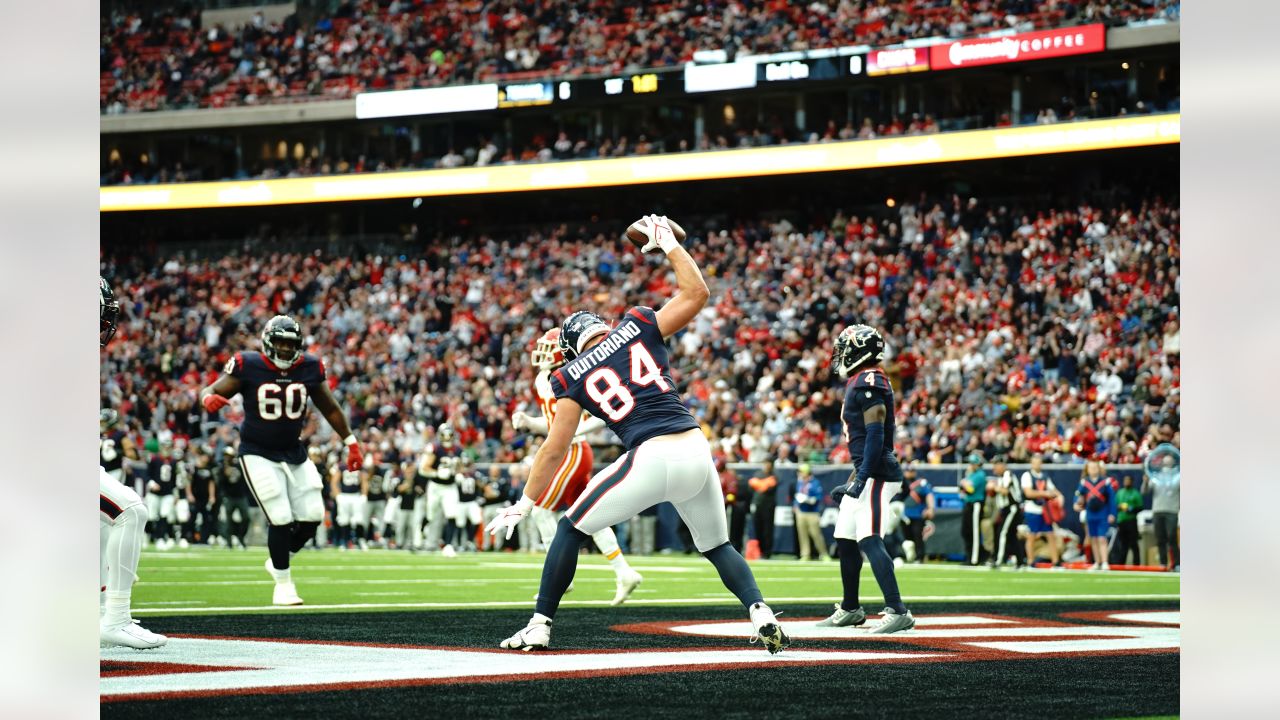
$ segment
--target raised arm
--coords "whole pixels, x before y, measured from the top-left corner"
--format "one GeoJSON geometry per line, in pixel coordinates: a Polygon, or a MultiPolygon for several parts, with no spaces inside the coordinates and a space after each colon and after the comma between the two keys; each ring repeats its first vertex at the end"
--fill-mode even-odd
{"type": "Polygon", "coordinates": [[[656,314],[659,329],[663,337],[669,337],[685,327],[705,305],[710,296],[709,290],[697,265],[687,251],[679,243],[666,216],[649,215],[638,223],[650,240],[643,248],[644,252],[658,247],[666,254],[676,275],[678,291],[656,314]]]}

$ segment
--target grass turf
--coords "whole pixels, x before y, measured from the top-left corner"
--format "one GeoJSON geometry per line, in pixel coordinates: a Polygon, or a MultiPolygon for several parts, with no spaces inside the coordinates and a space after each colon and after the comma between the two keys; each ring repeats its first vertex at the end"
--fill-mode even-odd
{"type": "MultiPolygon", "coordinates": [[[[308,605],[283,611],[340,611],[455,608],[530,608],[537,589],[543,556],[523,553],[477,553],[453,558],[382,550],[337,552],[308,550],[294,557],[293,578],[308,605]]],[[[1178,599],[1180,577],[1167,574],[1035,570],[1022,572],[944,565],[909,566],[898,569],[900,587],[909,604],[964,599],[980,602],[1003,599],[1026,600],[1178,599]]],[[[265,550],[192,549],[184,551],[146,552],[140,564],[140,579],[134,590],[135,615],[270,611],[271,580],[263,569],[265,550]]],[[[633,604],[734,605],[709,562],[698,556],[662,555],[628,558],[646,580],[633,596],[633,604]]],[[[817,612],[840,595],[838,564],[773,559],[751,563],[766,598],[777,604],[808,606],[805,612],[817,612]]],[[[580,558],[574,591],[566,597],[565,607],[605,605],[613,596],[614,578],[610,566],[597,554],[580,558]]],[[[861,585],[863,602],[872,605],[881,600],[869,567],[864,565],[861,585]]]]}
{"type": "MultiPolygon", "coordinates": [[[[425,711],[460,716],[587,718],[606,716],[760,718],[901,718],[969,715],[982,717],[1093,718],[1146,717],[1178,713],[1179,653],[1036,657],[911,664],[809,665],[478,684],[459,684],[103,703],[102,718],[156,717],[172,714],[188,718],[299,717],[366,718],[425,711]]],[[[145,553],[134,594],[136,615],[157,632],[203,635],[488,648],[526,622],[540,574],[541,554],[473,554],[454,558],[383,551],[307,551],[295,557],[294,576],[307,605],[300,608],[271,608],[264,550],[200,549],[145,553]]],[[[557,618],[555,648],[569,650],[617,650],[714,646],[744,648],[743,639],[634,634],[613,630],[615,625],[653,621],[741,619],[742,611],[703,558],[678,555],[630,558],[647,579],[625,608],[606,608],[613,591],[612,570],[599,555],[581,557],[575,587],[557,618]]],[[[917,615],[990,613],[1055,620],[1072,611],[1178,608],[1179,576],[1162,574],[992,570],[928,564],[898,569],[900,585],[917,615]]],[[[761,586],[775,607],[796,618],[824,615],[840,591],[838,564],[772,560],[751,563],[761,586]]],[[[863,605],[875,611],[879,593],[868,569],[861,583],[863,605]]],[[[873,649],[862,642],[805,641],[805,649],[873,649]]]]}

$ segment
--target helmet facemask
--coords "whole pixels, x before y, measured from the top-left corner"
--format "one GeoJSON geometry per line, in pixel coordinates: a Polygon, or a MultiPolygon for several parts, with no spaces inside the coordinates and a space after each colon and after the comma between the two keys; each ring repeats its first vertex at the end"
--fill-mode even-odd
{"type": "Polygon", "coordinates": [[[264,356],[278,367],[290,367],[302,356],[302,340],[300,328],[296,322],[286,316],[276,316],[268,323],[261,336],[264,356]]]}

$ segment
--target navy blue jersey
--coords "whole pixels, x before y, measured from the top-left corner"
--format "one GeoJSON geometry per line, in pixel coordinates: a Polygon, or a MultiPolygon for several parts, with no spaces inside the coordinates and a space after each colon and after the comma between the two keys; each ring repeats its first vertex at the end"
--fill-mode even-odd
{"type": "Polygon", "coordinates": [[[698,424],[681,400],[671,376],[667,349],[657,325],[655,312],[649,307],[634,307],[627,312],[623,319],[602,341],[551,374],[552,391],[557,399],[567,397],[575,401],[586,411],[603,420],[629,450],[652,438],[697,428],[698,424]]]}
{"type": "Polygon", "coordinates": [[[309,399],[325,380],[325,369],[322,361],[313,355],[305,354],[293,365],[285,369],[278,368],[258,352],[243,352],[235,355],[227,364],[224,372],[240,380],[240,393],[244,400],[244,420],[240,429],[241,438],[240,455],[259,455],[270,460],[298,465],[307,459],[306,447],[300,438],[307,417],[309,399]]]}
{"type": "MultiPolygon", "coordinates": [[[[159,487],[154,494],[165,495],[174,493],[177,488],[177,470],[175,461],[171,458],[155,455],[148,461],[148,481],[156,483],[159,487]]],[[[150,493],[150,486],[148,482],[148,490],[150,493]]]]}
{"type": "Polygon", "coordinates": [[[889,482],[902,482],[902,472],[893,452],[893,443],[895,435],[894,397],[892,388],[886,375],[878,367],[857,372],[848,383],[842,410],[842,419],[845,437],[854,463],[858,468],[862,468],[866,431],[863,412],[878,405],[884,405],[886,412],[884,423],[884,440],[881,456],[871,467],[871,476],[889,482]]]}

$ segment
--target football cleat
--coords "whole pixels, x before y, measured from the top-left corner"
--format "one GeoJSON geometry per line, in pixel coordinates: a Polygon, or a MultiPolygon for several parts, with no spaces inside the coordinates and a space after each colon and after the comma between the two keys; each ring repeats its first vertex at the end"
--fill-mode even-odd
{"type": "Polygon", "coordinates": [[[147,630],[132,619],[125,623],[111,627],[100,628],[100,647],[109,647],[122,646],[140,650],[152,649],[160,647],[166,644],[168,640],[166,636],[147,630]]]}
{"type": "Polygon", "coordinates": [[[869,631],[873,634],[889,634],[912,629],[915,625],[915,620],[909,610],[904,614],[900,614],[896,612],[891,608],[886,607],[882,613],[881,620],[875,627],[869,631]]]}
{"type": "Polygon", "coordinates": [[[770,608],[762,603],[756,603],[750,607],[750,617],[757,633],[749,640],[753,644],[758,641],[762,642],[766,650],[771,654],[775,654],[790,646],[790,638],[785,633],[770,608]]]}
{"type": "Polygon", "coordinates": [[[818,627],[854,627],[864,625],[867,619],[865,611],[861,606],[852,611],[845,611],[838,602],[834,606],[834,611],[831,616],[817,623],[818,627]]]}
{"type": "Polygon", "coordinates": [[[452,558],[457,556],[457,552],[451,544],[445,544],[441,551],[441,556],[448,558],[452,558]]]}
{"type": "Polygon", "coordinates": [[[274,586],[273,595],[273,605],[282,606],[293,606],[302,605],[304,601],[300,597],[297,593],[295,584],[291,582],[287,583],[279,583],[274,586]]]}
{"type": "Polygon", "coordinates": [[[611,602],[611,606],[618,606],[625,602],[636,588],[642,583],[643,578],[639,573],[632,569],[624,573],[617,579],[615,596],[611,602]]]}
{"type": "Polygon", "coordinates": [[[499,647],[506,649],[529,651],[547,649],[549,645],[552,620],[530,619],[529,625],[511,637],[501,642],[499,647]]]}

